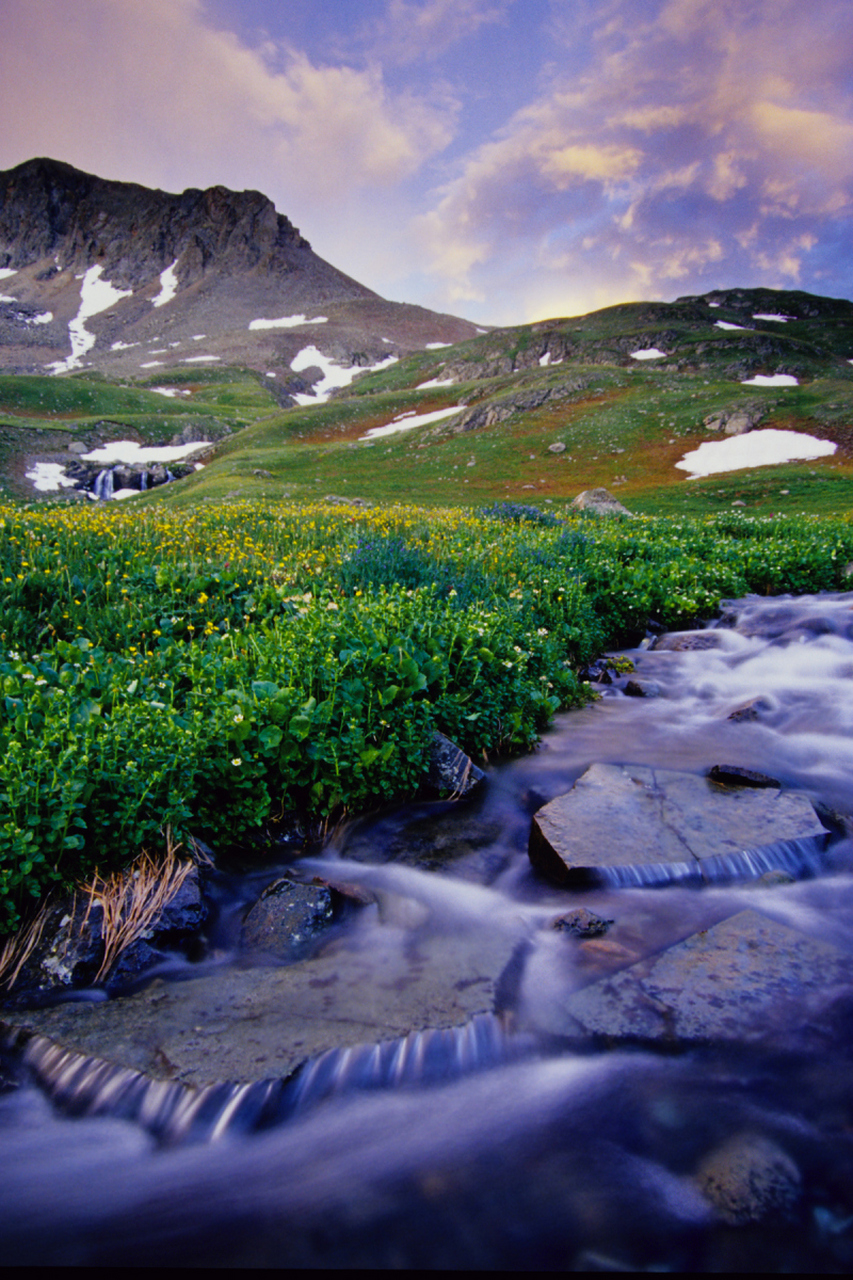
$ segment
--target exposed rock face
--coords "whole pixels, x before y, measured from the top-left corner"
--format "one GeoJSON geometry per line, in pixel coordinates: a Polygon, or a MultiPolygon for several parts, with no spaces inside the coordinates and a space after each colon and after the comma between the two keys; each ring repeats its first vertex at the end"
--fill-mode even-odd
{"type": "Polygon", "coordinates": [[[728,872],[749,878],[771,868],[775,848],[784,859],[786,844],[797,842],[805,858],[809,849],[816,853],[825,841],[826,832],[806,797],[780,791],[775,787],[721,787],[695,774],[649,768],[593,764],[570,791],[545,805],[533,818],[529,848],[531,861],[548,878],[563,884],[608,883],[647,883],[677,879],[723,878],[728,872]]]}
{"type": "Polygon", "coordinates": [[[159,293],[159,274],[176,262],[175,275],[182,288],[197,281],[209,270],[287,274],[299,271],[311,273],[321,301],[326,297],[377,297],[373,293],[317,258],[297,229],[259,191],[232,192],[220,186],[203,191],[191,188],[177,195],[130,184],[105,180],[56,161],[39,157],[0,174],[0,266],[19,269],[50,258],[54,274],[67,270],[84,271],[96,262],[116,288],[131,289],[154,282],[159,293]]]}
{"type": "Polygon", "coordinates": [[[475,1014],[492,1012],[498,981],[512,953],[515,940],[503,931],[479,926],[449,934],[420,936],[416,949],[391,948],[381,952],[355,935],[341,940],[333,951],[280,967],[248,968],[224,967],[179,983],[152,982],[143,990],[122,999],[16,1013],[15,1022],[80,1053],[94,1055],[158,1078],[202,1086],[225,1080],[244,1082],[286,1076],[307,1058],[332,1049],[394,1038],[423,1028],[460,1026],[475,1014]]]}

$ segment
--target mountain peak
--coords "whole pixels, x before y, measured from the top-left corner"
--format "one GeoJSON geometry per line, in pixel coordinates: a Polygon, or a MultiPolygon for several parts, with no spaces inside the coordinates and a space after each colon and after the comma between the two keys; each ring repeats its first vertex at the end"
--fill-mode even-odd
{"type": "Polygon", "coordinates": [[[266,195],[254,190],[235,192],[222,185],[171,193],[98,177],[58,160],[38,156],[0,174],[0,268],[4,273],[0,314],[0,342],[6,366],[25,373],[90,366],[128,374],[164,363],[126,356],[131,347],[166,348],[172,362],[203,357],[247,364],[258,369],[286,365],[307,346],[306,331],[324,355],[346,365],[368,364],[397,352],[475,336],[476,328],[463,320],[389,302],[316,255],[308,242],[266,195]],[[78,360],[74,328],[86,322],[85,363],[78,360]],[[200,333],[206,338],[206,352],[181,350],[200,333]],[[325,332],[299,330],[298,319],[314,325],[321,310],[325,332]],[[93,311],[95,285],[88,275],[97,268],[98,304],[93,311]]]}

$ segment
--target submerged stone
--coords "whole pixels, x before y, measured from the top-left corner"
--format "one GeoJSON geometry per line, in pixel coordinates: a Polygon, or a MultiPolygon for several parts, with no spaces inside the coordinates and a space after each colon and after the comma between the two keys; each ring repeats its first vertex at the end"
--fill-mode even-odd
{"type": "Polygon", "coordinates": [[[616,1040],[648,1040],[669,1043],[731,1041],[789,1046],[798,1035],[813,1033],[824,1009],[853,982],[853,955],[748,908],[662,952],[553,1003],[540,1029],[563,1035],[594,1035],[616,1040]]]}
{"type": "Polygon", "coordinates": [[[737,876],[752,878],[777,865],[790,868],[807,862],[823,848],[827,833],[806,797],[770,788],[724,788],[697,774],[638,766],[596,765],[587,769],[571,790],[543,807],[532,820],[528,854],[533,864],[548,878],[563,885],[662,883],[666,881],[716,879],[737,876]]]}
{"type": "Polygon", "coordinates": [[[789,1155],[764,1135],[752,1133],[739,1133],[705,1158],[696,1174],[698,1185],[726,1222],[738,1225],[789,1216],[802,1195],[802,1178],[799,1170],[789,1155]]]}
{"type": "Polygon", "coordinates": [[[181,982],[154,981],[141,992],[115,1000],[69,1004],[14,1014],[15,1027],[47,1037],[62,1047],[162,1079],[202,1087],[219,1081],[246,1082],[287,1076],[309,1058],[333,1049],[391,1039],[419,1029],[461,1026],[475,1014],[492,1012],[499,978],[512,954],[515,937],[485,925],[453,933],[419,934],[416,945],[407,945],[392,928],[382,946],[357,934],[336,941],[321,955],[280,967],[242,968],[224,966],[181,982]]]}

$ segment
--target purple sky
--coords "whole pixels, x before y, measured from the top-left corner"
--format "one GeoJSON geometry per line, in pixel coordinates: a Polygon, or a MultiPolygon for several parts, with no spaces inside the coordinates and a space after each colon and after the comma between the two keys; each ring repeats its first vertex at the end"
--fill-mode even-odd
{"type": "Polygon", "coordinates": [[[217,184],[265,191],[326,259],[384,295],[492,323],[517,323],[640,298],[667,298],[717,287],[767,285],[853,298],[853,15],[849,0],[510,0],[2,0],[0,52],[0,169],[45,154],[101,175],[173,190],[217,184]]]}

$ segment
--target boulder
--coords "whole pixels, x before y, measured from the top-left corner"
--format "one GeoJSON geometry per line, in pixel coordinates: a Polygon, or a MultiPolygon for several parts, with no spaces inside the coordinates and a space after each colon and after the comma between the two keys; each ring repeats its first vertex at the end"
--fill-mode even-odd
{"type": "Polygon", "coordinates": [[[593,764],[568,792],[549,802],[533,818],[529,843],[529,859],[548,878],[564,886],[604,883],[614,885],[712,880],[735,876],[752,878],[778,865],[791,870],[815,859],[828,835],[807,798],[775,788],[724,787],[696,774],[645,767],[593,764]]]}
{"type": "Polygon", "coordinates": [[[571,503],[571,509],[577,511],[585,511],[600,515],[622,515],[629,516],[633,514],[605,488],[597,488],[581,492],[571,503]]]}
{"type": "Polygon", "coordinates": [[[324,885],[300,883],[285,877],[277,880],[265,889],[260,898],[248,912],[244,921],[241,940],[244,947],[270,953],[280,958],[295,958],[302,954],[324,933],[336,913],[332,890],[324,885]]]}

